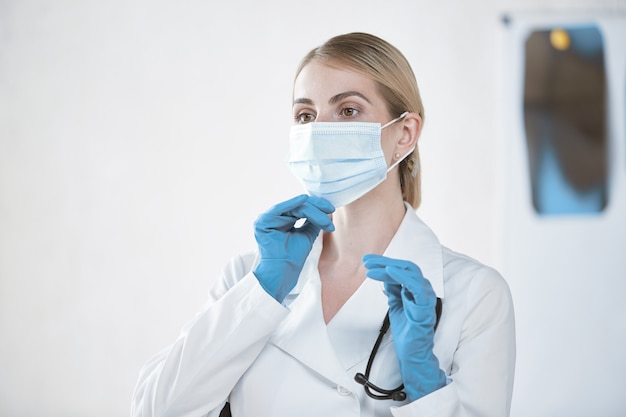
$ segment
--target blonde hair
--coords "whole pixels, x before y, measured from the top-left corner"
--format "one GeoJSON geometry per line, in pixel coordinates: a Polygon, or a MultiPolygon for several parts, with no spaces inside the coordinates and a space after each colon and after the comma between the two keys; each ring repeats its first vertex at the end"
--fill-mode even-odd
{"type": "MultiPolygon", "coordinates": [[[[356,32],[337,36],[330,39],[320,46],[310,51],[302,60],[296,72],[296,78],[307,64],[314,60],[319,60],[329,65],[346,67],[370,78],[378,85],[379,91],[386,102],[388,111],[392,117],[397,117],[405,111],[409,111],[419,114],[423,124],[425,115],[415,75],[405,56],[395,47],[382,39],[370,34],[356,32]]],[[[419,167],[419,152],[416,144],[414,151],[399,164],[399,171],[400,183],[403,197],[415,210],[421,203],[421,173],[419,167]]]]}

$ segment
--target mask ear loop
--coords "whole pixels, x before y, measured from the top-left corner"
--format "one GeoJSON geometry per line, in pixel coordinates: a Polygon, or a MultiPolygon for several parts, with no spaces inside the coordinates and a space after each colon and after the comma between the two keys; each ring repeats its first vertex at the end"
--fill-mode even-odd
{"type": "MultiPolygon", "coordinates": [[[[396,166],[401,162],[409,155],[413,152],[413,149],[412,149],[388,167],[387,172],[388,173],[396,166]]],[[[405,111],[398,117],[390,121],[381,127],[381,130],[404,118],[410,112],[406,111],[405,111]]],[[[415,171],[415,175],[411,175],[415,176],[417,172],[414,170],[415,171]]]]}
{"type": "Polygon", "coordinates": [[[405,154],[391,165],[389,167],[387,170],[387,174],[389,172],[396,166],[400,163],[409,155],[414,151],[412,150],[411,150],[405,154]]]}
{"type": "Polygon", "coordinates": [[[410,112],[406,111],[403,113],[398,117],[394,119],[393,119],[387,123],[385,125],[381,126],[381,130],[404,118],[410,112]]]}

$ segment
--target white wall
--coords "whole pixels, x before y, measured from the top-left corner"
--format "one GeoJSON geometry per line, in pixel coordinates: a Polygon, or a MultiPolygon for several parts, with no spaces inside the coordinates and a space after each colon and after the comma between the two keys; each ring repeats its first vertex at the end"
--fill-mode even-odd
{"type": "MultiPolygon", "coordinates": [[[[500,2],[424,1],[295,2],[284,0],[268,3],[232,1],[225,2],[107,1],[59,2],[0,0],[0,415],[18,417],[40,414],[52,417],[128,415],[130,396],[140,368],[148,358],[175,338],[182,324],[192,316],[222,265],[234,252],[253,247],[252,222],[266,208],[301,191],[284,163],[290,114],[290,90],[294,70],[303,54],[333,35],[355,30],[377,33],[402,49],[414,66],[426,106],[427,122],[421,141],[425,201],[420,211],[446,245],[499,267],[499,203],[503,196],[496,187],[498,128],[494,118],[498,108],[500,13],[515,5],[500,2]]],[[[612,9],[621,5],[613,1],[604,3],[612,9]]]]}

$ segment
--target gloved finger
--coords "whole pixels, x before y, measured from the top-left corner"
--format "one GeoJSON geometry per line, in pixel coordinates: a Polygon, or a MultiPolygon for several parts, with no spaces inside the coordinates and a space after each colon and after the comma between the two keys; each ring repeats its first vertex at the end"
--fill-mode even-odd
{"type": "Polygon", "coordinates": [[[400,259],[396,259],[381,255],[373,254],[367,254],[362,257],[365,266],[369,268],[393,266],[400,269],[414,269],[418,267],[415,264],[409,261],[400,259]]]}
{"type": "Polygon", "coordinates": [[[320,209],[309,201],[306,202],[292,210],[291,214],[299,218],[306,218],[305,227],[307,223],[309,223],[320,229],[328,231],[334,231],[334,225],[331,218],[328,213],[320,209]]]}
{"type": "Polygon", "coordinates": [[[316,207],[320,210],[328,214],[330,214],[334,212],[335,211],[335,207],[327,200],[319,197],[313,196],[309,196],[307,202],[316,207]]]}
{"type": "MultiPolygon", "coordinates": [[[[374,279],[385,282],[387,287],[393,288],[392,284],[397,284],[397,286],[402,286],[402,303],[397,303],[409,310],[411,306],[420,307],[432,307],[436,301],[436,296],[430,282],[424,278],[419,267],[410,261],[400,260],[378,255],[367,255],[363,257],[365,266],[369,267],[367,276],[374,279]]],[[[394,298],[400,298],[400,293],[395,293],[394,298]]],[[[390,299],[390,304],[395,301],[388,295],[390,299]]]]}
{"type": "Polygon", "coordinates": [[[393,284],[400,284],[396,280],[387,273],[386,267],[377,267],[373,268],[367,269],[366,276],[372,279],[386,283],[393,284]]]}
{"type": "Polygon", "coordinates": [[[385,292],[388,298],[388,304],[391,310],[402,309],[403,305],[403,300],[401,294],[402,286],[395,284],[384,283],[385,292]]]}
{"type": "Polygon", "coordinates": [[[306,218],[318,228],[330,231],[334,230],[334,226],[327,212],[334,212],[334,208],[328,201],[318,198],[312,198],[305,194],[302,194],[274,206],[264,213],[260,215],[255,224],[255,228],[263,230],[280,230],[287,231],[291,229],[299,219],[306,218]]]}
{"type": "Polygon", "coordinates": [[[415,323],[424,324],[429,324],[432,320],[433,308],[437,298],[432,290],[432,298],[431,298],[423,304],[416,302],[416,299],[413,293],[405,287],[403,287],[398,284],[384,283],[385,292],[388,297],[388,302],[390,309],[395,310],[402,309],[409,320],[415,323]]]}
{"type": "Polygon", "coordinates": [[[392,268],[396,271],[402,272],[403,268],[407,266],[404,261],[395,260],[391,258],[379,255],[372,254],[368,254],[362,257],[365,268],[366,267],[368,269],[367,276],[373,279],[388,283],[403,285],[408,281],[408,277],[404,277],[399,273],[392,275],[388,273],[392,268]]]}
{"type": "Polygon", "coordinates": [[[291,226],[299,219],[305,218],[319,228],[330,231],[334,230],[334,226],[328,214],[334,212],[335,208],[331,203],[324,199],[303,194],[273,206],[266,214],[272,216],[280,216],[279,218],[268,217],[267,221],[271,224],[275,224],[277,228],[287,225],[291,226]],[[290,219],[284,219],[280,218],[285,216],[290,219]],[[295,219],[292,224],[291,219],[295,219]]]}
{"type": "MultiPolygon", "coordinates": [[[[406,287],[414,293],[420,293],[424,281],[427,282],[418,266],[412,262],[405,260],[395,259],[380,255],[368,254],[363,257],[364,265],[367,268],[373,270],[385,268],[387,274],[392,280],[401,285],[406,287]]],[[[376,277],[382,278],[384,274],[381,272],[375,272],[376,277]]]]}
{"type": "Polygon", "coordinates": [[[257,232],[268,232],[274,230],[279,230],[285,232],[291,230],[294,226],[298,219],[290,215],[279,215],[268,213],[262,213],[257,219],[254,224],[255,230],[257,232]]]}
{"type": "Polygon", "coordinates": [[[399,269],[394,266],[387,267],[387,274],[403,286],[403,292],[402,294],[406,302],[410,302],[420,306],[434,306],[436,298],[433,288],[429,281],[423,277],[417,266],[413,264],[416,269],[411,268],[410,270],[404,269],[399,269]]]}
{"type": "Polygon", "coordinates": [[[369,269],[366,274],[367,277],[384,283],[385,293],[388,298],[388,304],[391,310],[402,310],[403,302],[401,295],[402,286],[393,278],[387,273],[387,268],[383,267],[381,268],[377,268],[369,269]]]}
{"type": "Polygon", "coordinates": [[[389,258],[380,255],[372,254],[367,254],[362,257],[363,263],[367,270],[366,276],[375,280],[383,282],[387,284],[399,284],[396,280],[387,273],[387,266],[389,258]]]}
{"type": "Polygon", "coordinates": [[[433,293],[432,301],[430,301],[425,304],[421,304],[416,302],[413,294],[404,287],[401,291],[401,296],[404,313],[408,320],[417,325],[423,326],[428,329],[434,327],[436,316],[434,307],[436,302],[436,298],[433,293]]]}

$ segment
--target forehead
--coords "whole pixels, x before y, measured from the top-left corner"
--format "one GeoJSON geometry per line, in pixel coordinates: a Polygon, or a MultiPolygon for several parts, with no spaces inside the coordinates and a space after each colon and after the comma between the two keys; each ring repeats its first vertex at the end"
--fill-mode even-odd
{"type": "Polygon", "coordinates": [[[372,79],[361,73],[346,67],[343,67],[337,64],[332,65],[313,60],[304,66],[294,82],[293,99],[306,98],[315,101],[325,101],[337,94],[347,91],[357,91],[377,101],[382,101],[382,98],[378,92],[377,84],[372,79]]]}

